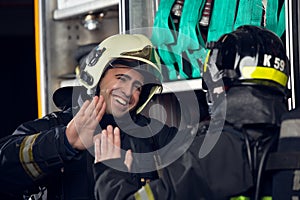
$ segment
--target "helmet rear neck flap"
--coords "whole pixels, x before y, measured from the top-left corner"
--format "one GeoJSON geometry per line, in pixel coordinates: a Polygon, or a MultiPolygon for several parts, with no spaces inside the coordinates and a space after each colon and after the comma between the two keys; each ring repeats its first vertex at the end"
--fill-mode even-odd
{"type": "MultiPolygon", "coordinates": [[[[245,86],[235,86],[226,91],[226,121],[230,123],[235,125],[236,127],[240,127],[246,125],[255,125],[266,124],[280,127],[280,125],[282,115],[288,111],[287,105],[285,99],[281,93],[276,93],[269,91],[267,87],[245,86]]],[[[216,109],[220,109],[216,104],[216,109]]]]}

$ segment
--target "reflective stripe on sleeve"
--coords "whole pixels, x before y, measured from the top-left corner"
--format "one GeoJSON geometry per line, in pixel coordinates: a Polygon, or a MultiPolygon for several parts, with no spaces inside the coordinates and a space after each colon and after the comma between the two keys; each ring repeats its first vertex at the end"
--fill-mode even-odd
{"type": "Polygon", "coordinates": [[[139,191],[134,194],[135,199],[138,200],[155,200],[154,196],[151,189],[150,185],[147,183],[146,185],[142,187],[139,191]]]}
{"type": "MultiPolygon", "coordinates": [[[[231,197],[230,200],[250,200],[250,198],[245,196],[240,196],[236,197],[231,197]]],[[[272,197],[270,196],[265,196],[260,198],[262,199],[260,200],[272,200],[272,197]]]]}
{"type": "Polygon", "coordinates": [[[245,196],[240,196],[236,197],[231,197],[230,200],[250,200],[250,198],[245,196]]]}
{"type": "Polygon", "coordinates": [[[27,173],[28,175],[34,179],[38,177],[38,176],[42,174],[42,172],[38,165],[35,162],[33,156],[33,145],[36,139],[39,135],[40,134],[33,134],[35,135],[26,136],[23,140],[21,144],[19,154],[20,162],[21,162],[24,169],[27,173]]]}

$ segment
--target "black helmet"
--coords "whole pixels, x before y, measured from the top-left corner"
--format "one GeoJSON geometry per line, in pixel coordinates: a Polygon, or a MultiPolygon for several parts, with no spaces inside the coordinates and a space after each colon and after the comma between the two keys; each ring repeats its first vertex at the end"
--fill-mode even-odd
{"type": "Polygon", "coordinates": [[[212,91],[221,86],[219,85],[220,81],[224,84],[225,88],[237,85],[256,85],[269,87],[286,94],[287,88],[287,84],[289,75],[288,62],[284,46],[280,38],[274,33],[262,27],[248,25],[244,25],[232,32],[224,35],[217,41],[209,51],[204,65],[202,70],[203,76],[203,88],[212,91]]]}

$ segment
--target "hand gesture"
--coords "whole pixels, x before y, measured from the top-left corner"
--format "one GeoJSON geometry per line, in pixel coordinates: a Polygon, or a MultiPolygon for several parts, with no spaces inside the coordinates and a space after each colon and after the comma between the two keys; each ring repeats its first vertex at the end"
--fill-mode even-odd
{"type": "Polygon", "coordinates": [[[103,96],[97,97],[99,96],[95,96],[91,103],[89,100],[85,101],[83,105],[80,109],[79,111],[69,123],[66,130],[66,135],[69,142],[72,146],[74,148],[79,150],[83,150],[88,148],[92,146],[93,144],[93,138],[96,127],[98,126],[100,121],[105,113],[106,107],[103,96]]]}
{"type": "MultiPolygon", "coordinates": [[[[106,160],[112,159],[121,158],[121,151],[120,147],[121,143],[120,136],[120,131],[119,127],[113,128],[110,124],[105,131],[104,129],[101,134],[94,136],[94,141],[95,159],[95,163],[102,162],[106,160]]],[[[124,163],[127,167],[130,172],[130,170],[132,162],[132,155],[131,150],[126,151],[126,155],[124,163]]]]}

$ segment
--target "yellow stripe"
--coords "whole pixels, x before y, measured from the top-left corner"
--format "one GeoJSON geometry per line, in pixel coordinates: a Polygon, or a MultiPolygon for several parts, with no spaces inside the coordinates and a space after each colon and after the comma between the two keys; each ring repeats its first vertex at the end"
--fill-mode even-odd
{"type": "Polygon", "coordinates": [[[37,177],[42,174],[42,170],[41,170],[36,162],[35,162],[33,154],[33,144],[34,144],[36,139],[39,135],[40,134],[36,134],[32,139],[32,141],[30,145],[30,150],[28,151],[30,160],[33,163],[29,164],[34,166],[32,166],[34,173],[35,171],[36,177],[37,177]]]}
{"type": "Polygon", "coordinates": [[[272,200],[272,197],[270,196],[266,196],[261,198],[263,199],[261,200],[272,200]]]}
{"type": "Polygon", "coordinates": [[[138,200],[155,200],[154,196],[151,189],[150,185],[147,183],[146,185],[142,187],[139,191],[134,194],[135,199],[138,200]]]}
{"type": "Polygon", "coordinates": [[[33,147],[33,145],[36,139],[39,135],[40,134],[34,134],[36,135],[26,136],[22,141],[20,149],[19,154],[20,161],[24,169],[27,173],[27,174],[33,178],[36,178],[42,174],[42,172],[38,165],[35,163],[34,158],[32,153],[33,147]]]}
{"type": "Polygon", "coordinates": [[[40,119],[42,116],[42,109],[41,88],[41,81],[40,72],[41,74],[40,67],[40,38],[39,31],[40,33],[39,20],[39,0],[34,0],[34,16],[35,34],[35,48],[36,66],[36,74],[37,90],[38,116],[40,119]]]}
{"type": "Polygon", "coordinates": [[[265,79],[274,81],[285,87],[287,83],[288,78],[287,75],[280,71],[273,68],[264,67],[258,66],[244,66],[242,69],[242,74],[243,78],[247,79],[248,78],[265,79]]]}
{"type": "Polygon", "coordinates": [[[144,186],[145,188],[145,190],[147,194],[148,199],[151,200],[155,200],[154,196],[151,189],[150,185],[148,183],[144,186]]]}
{"type": "Polygon", "coordinates": [[[161,92],[163,88],[159,86],[156,86],[152,88],[149,95],[147,99],[144,103],[144,104],[139,107],[136,112],[138,114],[142,111],[151,99],[152,98],[154,94],[158,93],[159,94],[161,92]]]}
{"type": "Polygon", "coordinates": [[[240,196],[236,197],[231,197],[230,200],[250,200],[250,198],[245,196],[240,196]]]}
{"type": "Polygon", "coordinates": [[[210,50],[208,50],[207,53],[204,64],[203,71],[204,72],[206,72],[207,68],[207,64],[210,53],[210,50]]]}
{"type": "MultiPolygon", "coordinates": [[[[250,200],[250,198],[245,196],[239,196],[235,197],[231,197],[230,200],[250,200]]],[[[270,196],[265,196],[260,199],[262,200],[272,200],[272,197],[270,196]]]]}
{"type": "Polygon", "coordinates": [[[134,195],[135,199],[138,200],[142,200],[141,196],[140,196],[139,192],[136,192],[134,195]]]}
{"type": "Polygon", "coordinates": [[[23,167],[27,174],[29,174],[31,176],[30,172],[28,172],[27,168],[25,166],[23,156],[24,158],[23,151],[24,147],[26,142],[28,138],[29,137],[25,137],[22,142],[20,146],[19,157],[21,163],[23,167]]]}

